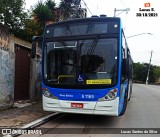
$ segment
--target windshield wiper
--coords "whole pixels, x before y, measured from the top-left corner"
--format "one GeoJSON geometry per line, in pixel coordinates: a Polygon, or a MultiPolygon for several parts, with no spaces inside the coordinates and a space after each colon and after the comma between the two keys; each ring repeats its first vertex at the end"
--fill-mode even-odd
{"type": "Polygon", "coordinates": [[[57,37],[59,38],[59,43],[60,41],[63,45],[65,50],[69,57],[69,58],[73,59],[74,57],[74,55],[72,54],[70,50],[67,50],[70,48],[67,48],[67,46],[63,39],[61,37],[57,37]]]}
{"type": "Polygon", "coordinates": [[[91,57],[91,54],[92,56],[94,52],[97,45],[98,39],[99,39],[99,35],[96,35],[96,37],[93,42],[90,48],[89,50],[88,48],[86,59],[86,66],[88,66],[89,61],[91,57]]]}

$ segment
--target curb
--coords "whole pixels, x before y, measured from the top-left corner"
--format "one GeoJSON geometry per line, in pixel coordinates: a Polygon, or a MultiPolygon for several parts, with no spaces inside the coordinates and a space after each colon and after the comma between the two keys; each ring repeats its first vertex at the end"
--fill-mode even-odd
{"type": "MultiPolygon", "coordinates": [[[[24,130],[31,129],[37,126],[45,123],[49,121],[52,117],[57,115],[61,113],[57,112],[55,113],[53,113],[43,117],[34,121],[19,128],[16,129],[19,130],[24,130]]],[[[19,134],[15,132],[10,135],[5,135],[2,137],[15,137],[20,135],[24,135],[23,134],[19,134]]]]}
{"type": "Polygon", "coordinates": [[[50,114],[41,118],[34,121],[28,124],[23,126],[24,127],[20,127],[20,129],[26,129],[33,128],[46,122],[50,120],[50,118],[56,115],[61,114],[57,112],[56,113],[50,114]]]}

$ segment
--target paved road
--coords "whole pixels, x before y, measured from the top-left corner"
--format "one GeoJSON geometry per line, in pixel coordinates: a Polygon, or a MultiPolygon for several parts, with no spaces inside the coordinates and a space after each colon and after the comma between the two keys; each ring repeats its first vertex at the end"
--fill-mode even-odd
{"type": "MultiPolygon", "coordinates": [[[[97,116],[90,115],[68,114],[56,119],[49,122],[41,126],[43,129],[43,127],[47,128],[71,128],[69,129],[76,128],[84,128],[83,132],[88,133],[92,133],[92,130],[95,130],[89,128],[160,128],[160,86],[150,85],[134,84],[132,97],[128,105],[125,115],[120,117],[97,116]]],[[[96,134],[92,135],[88,134],[77,134],[76,136],[90,137],[91,136],[107,136],[111,137],[118,136],[116,137],[123,136],[125,137],[129,135],[123,134],[118,135],[112,134],[99,134],[101,135],[96,134]]],[[[60,137],[64,136],[66,137],[75,136],[75,134],[69,135],[61,135],[63,134],[53,135],[50,134],[46,135],[47,134],[41,136],[56,136],[60,137]]],[[[151,134],[149,135],[133,134],[130,136],[143,136],[148,137],[152,136],[151,134]]],[[[47,131],[46,130],[46,134],[53,131],[51,129],[47,131]]],[[[160,136],[160,135],[153,135],[155,136],[160,136]]]]}

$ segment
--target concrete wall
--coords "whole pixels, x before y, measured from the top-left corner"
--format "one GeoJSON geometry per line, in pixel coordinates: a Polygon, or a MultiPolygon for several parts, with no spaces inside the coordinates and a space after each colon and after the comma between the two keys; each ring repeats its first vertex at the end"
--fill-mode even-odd
{"type": "Polygon", "coordinates": [[[41,43],[37,43],[37,56],[35,60],[33,60],[31,59],[30,74],[30,96],[31,100],[41,100],[42,98],[41,84],[42,82],[41,75],[40,71],[41,73],[41,64],[42,66],[41,61],[42,50],[41,47],[42,47],[41,43]]]}
{"type": "Polygon", "coordinates": [[[7,107],[9,107],[13,105],[14,99],[14,76],[15,72],[14,74],[15,68],[15,54],[11,52],[5,51],[0,49],[0,108],[7,107]]]}
{"type": "Polygon", "coordinates": [[[41,63],[39,61],[37,62],[31,59],[30,74],[30,86],[29,91],[30,89],[29,93],[31,101],[32,100],[40,100],[42,99],[41,84],[41,77],[40,73],[41,63]]]}
{"type": "Polygon", "coordinates": [[[12,53],[11,46],[15,46],[14,45],[12,41],[12,39],[10,42],[10,37],[9,32],[7,28],[1,24],[0,25],[0,108],[7,107],[9,107],[13,105],[14,99],[14,83],[15,59],[15,55],[13,51],[12,53]]]}
{"type": "Polygon", "coordinates": [[[19,38],[13,36],[11,39],[13,39],[11,40],[15,42],[14,43],[26,48],[31,49],[32,44],[29,42],[23,40],[19,38]]]}
{"type": "MultiPolygon", "coordinates": [[[[14,101],[14,87],[15,69],[15,56],[14,45],[17,44],[26,48],[31,49],[31,46],[32,44],[16,37],[13,36],[15,35],[10,35],[8,29],[4,26],[1,23],[0,25],[0,108],[3,108],[10,107],[13,105],[14,101]]],[[[40,62],[36,62],[31,59],[31,63],[30,68],[31,68],[30,75],[30,87],[29,91],[30,99],[31,100],[41,99],[41,87],[40,68],[40,62]]],[[[37,55],[41,55],[41,48],[37,48],[37,55]]]]}

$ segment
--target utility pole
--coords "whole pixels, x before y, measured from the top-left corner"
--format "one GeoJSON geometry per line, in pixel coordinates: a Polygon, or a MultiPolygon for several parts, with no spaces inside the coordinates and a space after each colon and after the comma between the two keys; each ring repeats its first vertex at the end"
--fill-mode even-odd
{"type": "Polygon", "coordinates": [[[149,65],[148,70],[146,81],[146,86],[148,84],[149,74],[150,72],[151,62],[153,50],[151,52],[150,61],[149,65]]]}

